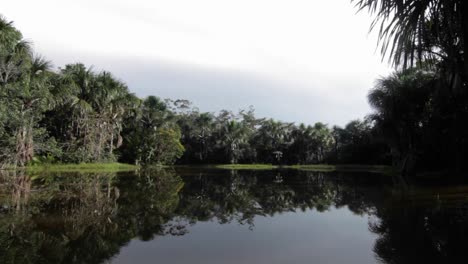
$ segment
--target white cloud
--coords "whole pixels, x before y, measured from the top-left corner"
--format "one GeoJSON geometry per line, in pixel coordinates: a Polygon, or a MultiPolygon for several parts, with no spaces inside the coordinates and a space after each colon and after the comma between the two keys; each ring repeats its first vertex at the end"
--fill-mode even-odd
{"type": "Polygon", "coordinates": [[[238,0],[234,1],[212,0],[172,0],[168,1],[130,0],[83,0],[79,1],[61,0],[25,0],[3,1],[1,13],[13,21],[26,37],[33,40],[37,49],[47,57],[51,54],[69,54],[70,58],[75,58],[79,54],[94,54],[98,56],[112,56],[136,58],[195,66],[202,68],[253,74],[265,79],[277,80],[289,84],[282,86],[294,91],[294,96],[307,96],[311,93],[320,94],[335,102],[359,102],[358,109],[367,109],[364,98],[374,79],[389,71],[386,63],[381,63],[380,54],[375,53],[376,37],[367,34],[371,18],[365,14],[358,14],[349,0],[318,1],[310,0],[238,0]]]}

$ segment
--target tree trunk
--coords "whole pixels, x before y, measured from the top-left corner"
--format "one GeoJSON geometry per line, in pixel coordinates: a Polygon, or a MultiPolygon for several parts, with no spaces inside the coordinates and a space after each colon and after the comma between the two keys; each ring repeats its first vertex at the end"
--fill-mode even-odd
{"type": "Polygon", "coordinates": [[[33,120],[31,117],[31,121],[30,119],[27,130],[26,149],[26,163],[32,161],[32,160],[34,156],[34,148],[33,129],[33,120]]]}
{"type": "MultiPolygon", "coordinates": [[[[15,165],[19,164],[20,167],[24,167],[24,166],[26,162],[26,154],[27,152],[26,145],[27,129],[26,124],[23,123],[20,127],[17,133],[16,138],[16,150],[15,165]]],[[[22,107],[21,112],[21,119],[24,123],[24,117],[25,113],[24,111],[24,107],[22,107]]]]}
{"type": "Polygon", "coordinates": [[[114,134],[113,127],[111,124],[111,132],[110,132],[111,134],[110,141],[109,156],[112,156],[113,152],[114,142],[114,134]]]}
{"type": "Polygon", "coordinates": [[[99,120],[98,123],[98,127],[97,132],[99,133],[97,145],[97,152],[96,159],[97,161],[101,161],[101,157],[102,141],[104,131],[103,126],[104,128],[103,124],[100,124],[99,120]]]}
{"type": "Polygon", "coordinates": [[[461,3],[462,17],[462,21],[463,41],[463,57],[464,61],[463,66],[464,64],[463,75],[463,79],[462,77],[466,90],[468,87],[468,57],[468,1],[465,0],[461,0],[460,3],[461,3]]]}
{"type": "Polygon", "coordinates": [[[24,157],[23,159],[24,153],[24,141],[25,133],[24,127],[22,127],[18,130],[16,138],[16,153],[15,164],[16,164],[21,167],[25,166],[24,165],[24,157]]]}

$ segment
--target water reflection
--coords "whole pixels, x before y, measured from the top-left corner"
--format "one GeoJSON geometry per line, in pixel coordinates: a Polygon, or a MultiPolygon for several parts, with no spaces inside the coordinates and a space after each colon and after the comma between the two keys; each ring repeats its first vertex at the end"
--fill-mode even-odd
{"type": "Polygon", "coordinates": [[[403,196],[394,194],[386,201],[387,206],[381,207],[376,212],[379,222],[370,225],[370,230],[380,236],[375,243],[374,249],[379,259],[386,263],[467,263],[468,257],[468,193],[466,188],[452,187],[453,188],[423,189],[415,189],[403,196]]]}
{"type": "MultiPolygon", "coordinates": [[[[417,262],[442,263],[456,263],[467,259],[468,250],[468,190],[463,188],[429,189],[412,189],[403,193],[398,192],[385,178],[374,175],[351,173],[344,174],[289,171],[262,172],[256,171],[233,171],[201,170],[197,171],[147,170],[134,173],[78,173],[31,175],[24,172],[3,172],[0,176],[0,263],[100,263],[110,260],[126,245],[134,239],[148,241],[169,236],[187,236],[193,225],[210,221],[216,224],[240,223],[243,228],[254,230],[259,217],[274,219],[280,216],[301,217],[301,212],[311,212],[315,214],[327,214],[331,217],[340,217],[329,213],[339,207],[359,216],[369,216],[368,231],[378,236],[372,249],[376,260],[386,263],[413,263],[417,262]]],[[[291,228],[318,228],[307,221],[305,225],[291,228]]],[[[333,239],[335,235],[330,233],[329,237],[320,239],[333,239]]],[[[347,253],[336,251],[337,255],[347,253]]]]}

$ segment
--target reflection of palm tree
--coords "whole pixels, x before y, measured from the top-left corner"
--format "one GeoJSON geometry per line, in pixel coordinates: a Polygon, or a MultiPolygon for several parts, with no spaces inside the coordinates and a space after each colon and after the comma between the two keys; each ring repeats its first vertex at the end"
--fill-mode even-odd
{"type": "MultiPolygon", "coordinates": [[[[95,174],[58,175],[54,174],[42,175],[33,181],[29,178],[0,175],[0,197],[2,204],[15,204],[20,198],[21,212],[14,209],[2,213],[0,220],[0,253],[3,263],[33,262],[50,263],[99,263],[117,253],[121,247],[131,239],[137,236],[148,239],[155,234],[163,234],[171,228],[171,224],[165,225],[176,206],[181,185],[180,179],[170,173],[149,171],[144,174],[149,175],[153,185],[146,183],[147,177],[130,177],[133,181],[120,183],[113,175],[95,174]],[[8,196],[8,202],[4,201],[4,187],[10,192],[13,188],[13,196],[8,196]],[[8,179],[13,179],[18,188],[3,184],[8,179]]],[[[176,226],[180,235],[182,230],[176,226]]]]}
{"type": "MultiPolygon", "coordinates": [[[[348,176],[318,174],[313,172],[296,172],[290,171],[282,173],[237,171],[219,175],[185,177],[183,182],[173,171],[159,170],[145,170],[129,177],[116,177],[112,175],[93,174],[59,175],[53,174],[43,175],[31,183],[33,189],[25,209],[30,210],[21,221],[15,220],[17,229],[13,236],[19,240],[2,240],[1,238],[10,236],[9,230],[0,228],[0,255],[7,248],[15,248],[19,251],[8,253],[17,260],[19,252],[24,255],[39,262],[99,262],[110,257],[132,238],[138,237],[144,240],[149,240],[162,235],[182,235],[189,231],[186,227],[198,221],[209,221],[215,219],[220,223],[228,223],[233,221],[253,227],[255,216],[270,216],[284,212],[315,209],[319,211],[327,210],[332,206],[349,206],[351,210],[361,213],[372,207],[369,188],[356,188],[348,176]],[[39,249],[48,251],[47,257],[40,254],[39,249]],[[33,218],[30,212],[39,212],[33,218]]],[[[17,215],[10,211],[4,221],[12,221],[17,215]]]]}
{"type": "Polygon", "coordinates": [[[384,263],[465,263],[468,258],[466,254],[467,234],[466,228],[468,221],[468,215],[465,210],[458,210],[455,208],[427,204],[423,206],[409,206],[406,202],[404,206],[394,206],[390,205],[385,208],[381,208],[377,211],[378,221],[370,224],[370,230],[379,235],[373,249],[380,260],[384,263]]]}
{"type": "MultiPolygon", "coordinates": [[[[11,199],[7,203],[3,205],[4,209],[11,210],[16,210],[16,212],[24,212],[27,208],[28,203],[29,205],[29,200],[31,189],[31,177],[23,171],[16,171],[16,170],[9,173],[2,173],[1,177],[3,182],[3,187],[7,190],[11,190],[11,199]]],[[[2,195],[3,191],[0,191],[0,195],[2,195]]]]}

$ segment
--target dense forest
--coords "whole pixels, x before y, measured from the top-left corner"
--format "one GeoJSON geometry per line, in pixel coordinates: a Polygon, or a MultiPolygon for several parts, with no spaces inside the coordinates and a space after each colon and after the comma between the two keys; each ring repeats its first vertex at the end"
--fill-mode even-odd
{"type": "Polygon", "coordinates": [[[252,108],[234,113],[223,109],[218,114],[201,112],[187,100],[162,100],[154,95],[141,99],[131,93],[125,83],[106,71],[98,72],[80,63],[69,64],[57,70],[52,70],[51,63],[33,52],[28,42],[24,41],[20,32],[11,23],[2,17],[1,22],[1,97],[0,121],[2,125],[0,133],[1,147],[0,153],[2,163],[23,166],[33,163],[48,162],[75,163],[116,161],[141,164],[157,164],[250,163],[297,164],[324,163],[382,163],[388,160],[383,142],[375,135],[371,121],[352,121],[345,128],[335,127],[331,128],[321,122],[312,126],[282,122],[271,119],[257,118],[252,108]]]}
{"type": "Polygon", "coordinates": [[[461,0],[438,1],[370,0],[354,0],[356,7],[375,16],[371,29],[378,30],[383,59],[388,58],[395,67],[395,73],[377,80],[368,97],[373,110],[365,119],[352,121],[344,127],[330,126],[319,122],[313,125],[296,124],[256,117],[252,108],[233,113],[225,109],[216,114],[201,112],[187,100],[162,100],[155,96],[140,98],[131,93],[125,83],[106,71],[99,72],[79,63],[69,64],[54,71],[50,62],[33,52],[30,45],[12,23],[4,17],[0,19],[0,161],[3,166],[23,166],[36,163],[71,163],[116,161],[140,164],[205,164],[209,163],[336,164],[391,164],[406,176],[425,171],[446,172],[456,176],[467,169],[466,161],[468,146],[468,110],[467,106],[468,52],[465,44],[468,40],[468,3],[461,0]]]}

